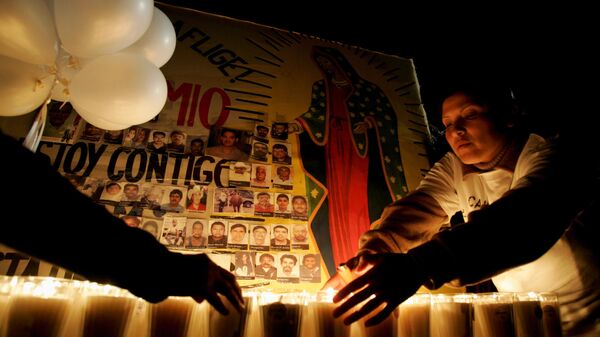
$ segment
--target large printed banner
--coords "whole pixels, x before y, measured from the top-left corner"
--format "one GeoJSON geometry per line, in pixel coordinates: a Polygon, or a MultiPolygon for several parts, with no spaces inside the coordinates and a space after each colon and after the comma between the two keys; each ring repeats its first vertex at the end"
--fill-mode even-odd
{"type": "MultiPolygon", "coordinates": [[[[160,242],[177,251],[208,253],[217,263],[233,272],[243,283],[269,282],[274,287],[296,282],[300,288],[317,289],[335,270],[335,266],[353,256],[361,233],[375,225],[384,207],[414,189],[428,165],[425,148],[428,131],[413,64],[409,60],[303,35],[205,13],[160,5],[175,27],[178,39],[175,54],[162,69],[168,81],[168,99],[161,113],[152,121],[120,131],[105,131],[86,123],[66,104],[50,102],[44,138],[37,151],[48,155],[54,166],[84,193],[130,225],[152,232],[160,242]]],[[[4,247],[0,253],[0,273],[72,276],[69,272],[30,258],[4,247]]]]}

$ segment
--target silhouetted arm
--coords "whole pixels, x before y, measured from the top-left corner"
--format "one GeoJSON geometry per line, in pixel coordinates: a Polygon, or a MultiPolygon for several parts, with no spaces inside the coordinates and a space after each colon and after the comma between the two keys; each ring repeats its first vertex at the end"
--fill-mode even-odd
{"type": "Polygon", "coordinates": [[[170,295],[191,296],[200,301],[205,298],[220,310],[223,305],[215,294],[220,293],[226,296],[235,304],[239,302],[241,295],[233,275],[212,263],[205,254],[185,255],[171,252],[146,231],[126,226],[122,221],[81,193],[64,178],[54,170],[45,156],[41,154],[33,154],[14,139],[0,132],[0,144],[5,159],[0,168],[0,175],[4,180],[0,203],[4,214],[10,213],[20,221],[4,221],[0,224],[1,232],[0,240],[5,244],[22,252],[73,271],[92,281],[112,284],[128,289],[134,294],[153,302],[159,301],[170,295]],[[170,265],[173,270],[186,270],[185,277],[176,282],[158,266],[170,265]]]}

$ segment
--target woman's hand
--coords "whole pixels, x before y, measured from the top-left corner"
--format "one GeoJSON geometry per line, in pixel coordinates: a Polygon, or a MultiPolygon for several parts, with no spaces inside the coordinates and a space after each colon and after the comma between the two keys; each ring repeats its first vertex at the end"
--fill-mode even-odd
{"type": "Polygon", "coordinates": [[[416,292],[426,279],[412,258],[405,254],[386,253],[384,254],[369,254],[361,256],[359,265],[356,269],[369,265],[370,267],[360,276],[341,289],[333,298],[334,302],[341,303],[333,312],[334,317],[340,317],[356,306],[356,311],[350,313],[344,320],[344,324],[351,324],[379,308],[377,312],[365,322],[366,326],[376,325],[381,322],[401,303],[416,292]]]}

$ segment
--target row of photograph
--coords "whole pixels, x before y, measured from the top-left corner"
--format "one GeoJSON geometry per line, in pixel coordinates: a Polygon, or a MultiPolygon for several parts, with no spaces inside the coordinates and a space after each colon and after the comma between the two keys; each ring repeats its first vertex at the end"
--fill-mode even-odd
{"type": "Polygon", "coordinates": [[[283,165],[272,165],[243,162],[231,162],[229,166],[228,183],[229,187],[243,187],[272,188],[288,190],[293,189],[293,169],[291,166],[283,165]]]}
{"type": "Polygon", "coordinates": [[[310,250],[310,243],[308,225],[299,223],[295,224],[274,224],[252,223],[245,221],[221,219],[202,219],[165,215],[162,220],[128,215],[124,215],[120,217],[128,226],[142,229],[150,233],[160,242],[168,247],[176,249],[228,249],[239,250],[272,251],[310,250]]]}
{"type": "MultiPolygon", "coordinates": [[[[229,187],[250,187],[262,189],[292,190],[294,181],[293,174],[293,167],[285,165],[278,165],[260,164],[245,162],[229,162],[228,166],[224,164],[223,168],[228,169],[228,178],[224,184],[229,187]]],[[[114,201],[140,201],[135,199],[142,197],[148,190],[149,183],[118,182],[109,180],[100,182],[95,178],[82,176],[66,172],[65,177],[83,193],[91,197],[97,197],[101,200],[114,201]],[[97,196],[95,195],[100,184],[103,184],[104,190],[97,196]],[[127,185],[134,189],[128,191],[123,188],[127,185]]]]}
{"type": "Polygon", "coordinates": [[[255,124],[254,130],[242,130],[220,127],[212,127],[207,134],[190,134],[181,130],[154,129],[150,127],[133,126],[123,130],[104,130],[84,121],[75,111],[70,103],[52,101],[48,106],[48,114],[42,139],[47,141],[71,143],[77,141],[100,142],[134,148],[142,148],[155,152],[164,153],[168,152],[189,154],[195,156],[209,155],[236,161],[244,161],[251,160],[291,165],[291,144],[287,143],[289,135],[287,122],[274,122],[270,124],[255,124]]]}
{"type": "Polygon", "coordinates": [[[313,253],[262,252],[251,252],[240,251],[232,254],[209,254],[211,260],[225,269],[230,271],[235,275],[237,279],[246,280],[260,279],[269,280],[275,280],[281,283],[321,283],[321,254],[313,253]]]}
{"type": "Polygon", "coordinates": [[[264,217],[272,217],[289,218],[297,220],[307,220],[309,212],[308,202],[306,196],[287,193],[238,188],[210,188],[204,185],[174,186],[149,183],[134,183],[109,181],[99,182],[94,178],[66,174],[65,177],[71,181],[80,191],[99,203],[115,206],[115,214],[131,214],[141,216],[144,209],[152,210],[156,216],[160,217],[167,213],[199,212],[224,213],[239,213],[264,217]]]}

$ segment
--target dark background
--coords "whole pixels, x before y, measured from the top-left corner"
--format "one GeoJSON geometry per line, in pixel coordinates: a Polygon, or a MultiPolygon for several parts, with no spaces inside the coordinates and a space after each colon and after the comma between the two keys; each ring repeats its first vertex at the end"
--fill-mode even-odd
{"type": "Polygon", "coordinates": [[[448,83],[472,76],[497,79],[509,84],[532,123],[536,131],[548,136],[557,132],[585,134],[593,134],[592,122],[593,110],[597,110],[588,100],[593,96],[597,80],[590,66],[595,63],[590,53],[597,38],[595,33],[593,11],[574,4],[512,4],[508,2],[473,5],[442,5],[433,3],[372,0],[334,3],[322,0],[266,2],[192,1],[167,0],[161,2],[311,35],[397,56],[413,59],[420,84],[423,103],[432,124],[438,124],[437,100],[439,93],[448,83]]]}

